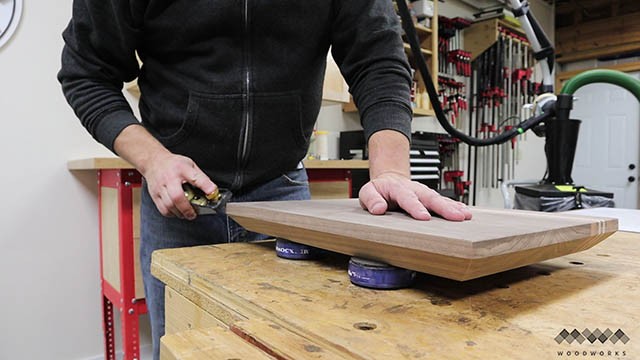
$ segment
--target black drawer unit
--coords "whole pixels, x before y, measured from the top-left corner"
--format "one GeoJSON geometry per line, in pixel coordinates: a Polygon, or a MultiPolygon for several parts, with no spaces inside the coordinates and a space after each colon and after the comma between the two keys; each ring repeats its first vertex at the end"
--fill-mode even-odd
{"type": "Polygon", "coordinates": [[[415,181],[423,183],[433,189],[439,189],[441,177],[441,171],[442,167],[439,150],[438,134],[422,132],[416,132],[412,134],[412,142],[410,152],[411,179],[415,181]]]}

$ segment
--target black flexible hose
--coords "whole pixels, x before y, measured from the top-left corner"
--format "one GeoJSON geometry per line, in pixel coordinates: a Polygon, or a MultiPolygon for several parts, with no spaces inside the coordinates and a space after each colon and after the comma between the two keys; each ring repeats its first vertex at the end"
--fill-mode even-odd
{"type": "Polygon", "coordinates": [[[396,0],[398,7],[402,22],[403,27],[417,66],[419,72],[426,86],[427,91],[437,119],[441,126],[450,134],[467,144],[474,146],[486,146],[490,145],[501,144],[522,133],[548,118],[552,116],[552,112],[546,112],[538,116],[530,118],[522,122],[517,126],[494,137],[485,139],[481,139],[469,136],[453,127],[448,121],[440,103],[437,92],[427,65],[420,48],[416,31],[408,8],[405,0],[396,0]]]}

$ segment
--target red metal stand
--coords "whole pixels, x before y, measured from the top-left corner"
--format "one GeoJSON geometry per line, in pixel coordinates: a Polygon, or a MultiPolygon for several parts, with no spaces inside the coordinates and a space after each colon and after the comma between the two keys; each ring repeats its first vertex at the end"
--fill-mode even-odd
{"type": "Polygon", "coordinates": [[[120,312],[121,318],[124,356],[125,360],[140,360],[139,327],[139,316],[147,312],[145,300],[136,298],[135,284],[134,249],[133,189],[140,187],[142,177],[137,171],[128,169],[104,169],[98,171],[100,235],[100,260],[105,350],[105,360],[115,360],[114,317],[113,310],[114,304],[120,312]],[[105,267],[103,253],[105,249],[103,222],[103,188],[112,188],[117,190],[117,222],[118,226],[119,270],[120,290],[117,289],[105,279],[105,267]]]}
{"type": "Polygon", "coordinates": [[[115,343],[114,334],[113,311],[113,304],[103,294],[102,298],[103,302],[103,326],[105,345],[105,360],[115,360],[115,343]]]}

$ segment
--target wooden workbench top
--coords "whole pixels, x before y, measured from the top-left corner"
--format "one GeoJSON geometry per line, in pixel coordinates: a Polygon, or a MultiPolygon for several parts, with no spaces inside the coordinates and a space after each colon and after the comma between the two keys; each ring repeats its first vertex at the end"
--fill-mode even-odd
{"type": "MultiPolygon", "coordinates": [[[[69,170],[90,170],[113,169],[131,169],[135,168],[131,164],[119,157],[95,157],[91,158],[86,158],[67,161],[67,166],[69,170]]],[[[303,162],[306,169],[368,169],[368,160],[306,160],[303,162]]]]}
{"type": "Polygon", "coordinates": [[[152,273],[180,294],[239,333],[247,335],[277,353],[292,354],[290,358],[412,359],[557,359],[559,351],[611,351],[612,355],[604,358],[640,358],[640,234],[619,232],[587,251],[465,282],[457,281],[421,274],[413,288],[393,291],[378,291],[358,287],[350,283],[346,270],[348,257],[336,253],[315,261],[292,261],[275,257],[274,242],[228,244],[156,251],[153,255],[152,273]],[[555,339],[562,331],[608,329],[615,332],[620,328],[631,340],[625,343],[619,341],[558,343],[555,339]],[[315,345],[305,345],[307,357],[291,348],[297,338],[315,345]]]}
{"type": "Polygon", "coordinates": [[[117,157],[95,157],[91,158],[87,158],[70,160],[67,163],[67,168],[70,170],[91,170],[114,169],[134,169],[133,165],[121,158],[117,157]]]}

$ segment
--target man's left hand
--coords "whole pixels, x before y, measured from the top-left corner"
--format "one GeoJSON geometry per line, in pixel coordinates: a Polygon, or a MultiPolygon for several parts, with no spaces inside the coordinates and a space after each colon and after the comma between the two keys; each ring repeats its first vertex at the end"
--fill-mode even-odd
{"type": "Polygon", "coordinates": [[[361,206],[372,214],[377,215],[382,215],[388,210],[392,210],[399,207],[404,210],[414,218],[420,220],[431,220],[431,211],[450,221],[462,221],[472,219],[472,214],[468,207],[464,204],[442,196],[434,190],[423,184],[409,179],[403,175],[393,172],[385,172],[370,181],[361,188],[359,196],[361,206]]]}

